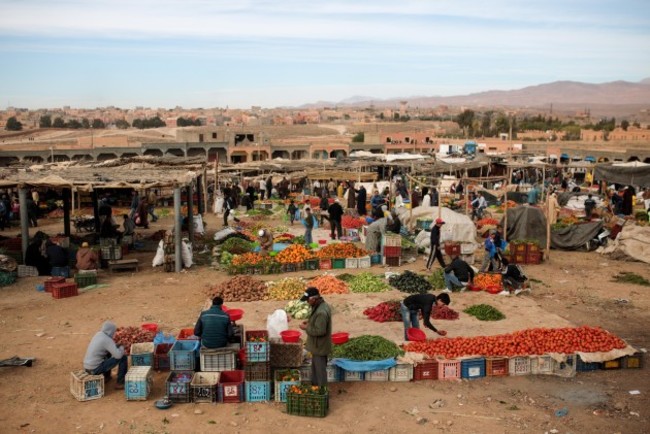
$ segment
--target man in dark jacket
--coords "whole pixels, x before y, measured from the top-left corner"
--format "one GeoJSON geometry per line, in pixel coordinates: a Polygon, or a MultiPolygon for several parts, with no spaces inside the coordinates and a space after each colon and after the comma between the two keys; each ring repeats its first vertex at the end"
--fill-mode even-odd
{"type": "Polygon", "coordinates": [[[461,292],[464,291],[467,284],[472,282],[475,274],[473,269],[468,263],[464,261],[458,256],[455,255],[450,265],[445,268],[444,277],[446,288],[445,292],[449,291],[449,292],[453,291],[455,287],[461,287],[461,292]]]}
{"type": "Polygon", "coordinates": [[[329,306],[320,295],[318,289],[314,287],[308,287],[300,301],[307,301],[311,308],[311,314],[308,321],[303,321],[299,327],[307,333],[307,339],[305,347],[312,354],[311,377],[313,386],[327,386],[327,360],[332,348],[332,344],[331,340],[332,330],[331,310],[329,306]]]}
{"type": "Polygon", "coordinates": [[[51,267],[64,267],[68,266],[68,252],[59,245],[48,240],[47,242],[46,253],[49,263],[51,267]]]}
{"type": "Polygon", "coordinates": [[[450,304],[450,298],[447,293],[443,293],[436,296],[434,294],[427,293],[423,294],[414,294],[405,298],[401,304],[401,310],[404,326],[404,339],[408,341],[407,330],[412,327],[419,329],[419,322],[418,317],[420,312],[422,314],[424,325],[431,330],[441,336],[445,336],[447,332],[443,330],[437,330],[430,322],[431,313],[434,304],[440,306],[450,304]]]}
{"type": "Polygon", "coordinates": [[[335,234],[335,229],[339,239],[341,238],[342,234],[342,227],[341,222],[344,211],[342,207],[338,198],[337,198],[332,205],[329,206],[328,210],[331,229],[331,239],[336,239],[335,234]]]}
{"type": "Polygon", "coordinates": [[[362,216],[367,214],[366,207],[367,193],[365,188],[362,184],[358,190],[357,201],[357,210],[360,216],[362,216]]]}
{"type": "Polygon", "coordinates": [[[213,303],[211,308],[201,313],[194,329],[194,335],[201,337],[201,344],[204,348],[212,349],[227,347],[229,339],[234,333],[231,321],[227,313],[222,310],[223,300],[219,295],[213,299],[213,303]]]}
{"type": "Polygon", "coordinates": [[[430,272],[435,258],[438,260],[442,268],[446,267],[443,257],[440,250],[440,232],[441,228],[445,223],[441,218],[437,218],[434,225],[431,229],[430,248],[430,253],[427,261],[426,268],[430,272]]]}

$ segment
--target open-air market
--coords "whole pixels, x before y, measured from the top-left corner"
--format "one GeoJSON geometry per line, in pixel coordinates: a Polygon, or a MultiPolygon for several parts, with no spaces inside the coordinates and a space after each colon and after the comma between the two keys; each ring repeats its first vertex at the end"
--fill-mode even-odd
{"type": "Polygon", "coordinates": [[[398,162],[367,156],[323,163],[277,161],[247,166],[180,158],[164,159],[140,157],[108,161],[9,166],[0,169],[3,210],[0,265],[2,323],[0,393],[17,410],[1,417],[14,431],[48,431],[54,423],[65,432],[206,432],[218,428],[247,433],[279,428],[306,415],[299,423],[320,431],[333,430],[392,432],[406,429],[481,432],[549,431],[580,432],[585,419],[598,418],[605,432],[644,432],[648,380],[646,360],[650,250],[650,165],[595,163],[577,176],[571,165],[478,157],[447,162],[405,154],[398,162]],[[355,428],[355,414],[363,409],[376,415],[377,422],[355,428]]]}

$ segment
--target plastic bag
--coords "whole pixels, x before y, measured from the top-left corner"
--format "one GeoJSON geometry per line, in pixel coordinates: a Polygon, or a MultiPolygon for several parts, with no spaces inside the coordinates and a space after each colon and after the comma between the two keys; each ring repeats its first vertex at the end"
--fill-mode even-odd
{"type": "Polygon", "coordinates": [[[175,343],[176,339],[172,334],[165,334],[161,331],[159,331],[154,338],[153,343],[156,344],[171,344],[175,343]]]}
{"type": "Polygon", "coordinates": [[[215,201],[214,206],[213,212],[216,214],[220,214],[225,211],[224,206],[224,198],[222,197],[217,197],[215,201]]]}
{"type": "Polygon", "coordinates": [[[269,335],[269,338],[280,338],[280,332],[284,331],[288,329],[288,322],[287,313],[282,309],[276,309],[272,314],[267,316],[267,331],[269,335]]]}
{"type": "Polygon", "coordinates": [[[163,240],[160,240],[157,250],[156,254],[153,259],[152,263],[152,267],[163,265],[164,261],[164,253],[163,240]]]}

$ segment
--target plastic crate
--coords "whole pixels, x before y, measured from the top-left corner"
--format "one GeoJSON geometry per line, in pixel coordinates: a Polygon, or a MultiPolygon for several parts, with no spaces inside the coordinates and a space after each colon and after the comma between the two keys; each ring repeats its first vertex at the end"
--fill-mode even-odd
{"type": "Polygon", "coordinates": [[[169,352],[170,360],[170,369],[173,371],[194,371],[196,367],[196,357],[199,345],[199,341],[185,341],[181,340],[174,343],[174,344],[169,352]]]}
{"type": "Polygon", "coordinates": [[[622,368],[627,369],[639,369],[643,368],[643,353],[638,352],[631,355],[623,357],[622,368]]]}
{"type": "Polygon", "coordinates": [[[579,372],[586,372],[598,370],[602,369],[602,363],[598,362],[587,362],[583,361],[579,355],[577,356],[576,365],[576,371],[579,372]]]}
{"type": "Polygon", "coordinates": [[[552,374],[558,376],[568,378],[576,376],[577,364],[577,355],[573,354],[567,354],[565,361],[559,362],[553,359],[553,367],[552,374]]]}
{"type": "Polygon", "coordinates": [[[401,249],[402,241],[401,235],[396,235],[386,234],[382,236],[381,245],[385,247],[393,246],[394,247],[400,247],[401,249]]]}
{"type": "Polygon", "coordinates": [[[107,246],[105,247],[101,247],[101,258],[105,260],[118,260],[122,259],[122,246],[107,246]]]}
{"type": "Polygon", "coordinates": [[[398,364],[391,368],[389,372],[389,381],[402,382],[407,382],[413,380],[414,370],[412,364],[408,364],[404,363],[405,364],[398,364]]]}
{"type": "Polygon", "coordinates": [[[147,343],[132,343],[130,350],[131,366],[153,366],[154,342],[149,342],[147,343]]]}
{"type": "Polygon", "coordinates": [[[459,243],[451,243],[447,242],[449,243],[445,243],[444,248],[445,253],[449,256],[457,256],[461,254],[461,247],[459,243]]]}
{"type": "Polygon", "coordinates": [[[444,359],[440,360],[436,360],[433,362],[437,368],[434,375],[436,376],[435,379],[442,380],[448,380],[459,379],[461,376],[461,362],[457,360],[451,360],[444,359]]]}
{"type": "Polygon", "coordinates": [[[234,370],[232,371],[225,371],[221,372],[218,386],[219,402],[228,403],[232,403],[243,402],[245,398],[244,393],[245,372],[241,370],[234,370]]]}
{"type": "Polygon", "coordinates": [[[615,359],[612,360],[602,362],[602,369],[607,370],[617,369],[621,369],[623,365],[623,357],[615,359]]]}
{"type": "Polygon", "coordinates": [[[293,385],[297,385],[300,384],[300,369],[284,369],[282,370],[276,370],[274,374],[274,400],[277,402],[286,402],[287,394],[288,389],[293,385]],[[290,375],[295,380],[282,380],[286,375],[290,375]]]}
{"type": "Polygon", "coordinates": [[[383,256],[381,254],[377,253],[370,256],[371,261],[371,265],[378,265],[382,264],[383,260],[383,256]]]}
{"type": "Polygon", "coordinates": [[[471,359],[465,359],[461,361],[461,378],[470,379],[474,379],[481,378],[486,376],[486,363],[485,358],[475,358],[471,359]]]}
{"type": "Polygon", "coordinates": [[[192,398],[190,390],[190,384],[195,373],[191,371],[172,371],[168,376],[166,382],[166,390],[168,398],[173,402],[178,403],[190,403],[192,398]]]}
{"type": "Polygon", "coordinates": [[[549,375],[553,374],[553,363],[554,361],[552,357],[548,355],[543,355],[539,356],[531,356],[531,373],[535,375],[549,375]]]}
{"type": "Polygon", "coordinates": [[[319,261],[319,269],[322,270],[331,270],[332,268],[332,260],[330,259],[324,259],[319,261]]]}
{"type": "Polygon", "coordinates": [[[359,264],[358,258],[346,258],[345,261],[345,268],[348,269],[357,269],[359,264]]]}
{"type": "Polygon", "coordinates": [[[313,417],[324,417],[327,415],[329,408],[329,395],[327,391],[323,394],[299,394],[291,392],[287,393],[287,413],[293,415],[313,417]]]}
{"type": "Polygon", "coordinates": [[[190,387],[193,403],[216,403],[218,400],[218,392],[217,388],[220,378],[220,372],[196,372],[194,375],[190,383],[190,387]]]}
{"type": "Polygon", "coordinates": [[[390,369],[382,369],[384,370],[371,371],[365,372],[364,379],[364,381],[375,382],[382,382],[389,381],[389,375],[390,369]]]}
{"type": "Polygon", "coordinates": [[[55,276],[67,278],[70,277],[70,267],[66,266],[62,267],[52,267],[51,273],[51,276],[55,276]]]}
{"type": "Polygon", "coordinates": [[[429,380],[437,379],[437,366],[434,361],[428,360],[414,365],[413,374],[413,381],[429,380]]]}
{"type": "Polygon", "coordinates": [[[52,297],[55,299],[70,298],[68,297],[78,296],[78,288],[76,283],[61,283],[57,284],[54,284],[52,288],[52,297]]]}
{"type": "MultiPolygon", "coordinates": [[[[341,381],[341,370],[336,366],[332,364],[328,364],[326,369],[327,375],[327,383],[336,383],[341,381]]],[[[300,378],[303,383],[311,383],[311,364],[306,364],[300,367],[300,378]]]]}
{"type": "Polygon", "coordinates": [[[382,250],[382,255],[384,256],[384,260],[387,257],[401,257],[402,251],[402,250],[401,246],[384,246],[382,250]]]}
{"type": "Polygon", "coordinates": [[[246,382],[256,382],[271,381],[271,362],[259,362],[257,363],[248,363],[244,366],[245,378],[246,382]]]}
{"type": "Polygon", "coordinates": [[[536,253],[540,253],[540,248],[538,244],[534,243],[527,243],[526,246],[526,252],[527,254],[536,253]]]}
{"type": "Polygon", "coordinates": [[[245,398],[247,402],[260,402],[269,401],[271,398],[271,381],[245,381],[245,398]]]}
{"type": "Polygon", "coordinates": [[[38,269],[36,267],[24,265],[18,265],[17,270],[17,275],[19,278],[22,277],[35,277],[39,275],[38,269]]]}
{"type": "Polygon", "coordinates": [[[200,370],[206,372],[210,372],[231,371],[236,369],[236,350],[227,348],[214,349],[200,348],[200,370]]]}
{"type": "Polygon", "coordinates": [[[54,285],[57,284],[65,283],[67,278],[63,277],[50,277],[44,281],[44,285],[45,291],[51,293],[54,285]]]}
{"type": "Polygon", "coordinates": [[[83,370],[74,372],[71,372],[70,379],[70,391],[75,398],[79,401],[88,401],[98,399],[103,397],[105,392],[104,381],[104,375],[92,375],[83,370]]]}
{"type": "Polygon", "coordinates": [[[332,269],[344,269],[346,265],[346,259],[344,258],[336,258],[331,260],[332,264],[332,269]]]}
{"type": "Polygon", "coordinates": [[[317,259],[309,259],[304,262],[304,266],[305,270],[309,270],[311,271],[315,270],[318,270],[319,268],[320,261],[317,259]]]}
{"type": "Polygon", "coordinates": [[[417,219],[416,222],[416,226],[418,229],[425,230],[429,230],[432,224],[433,224],[433,220],[431,219],[417,219]]]}
{"type": "Polygon", "coordinates": [[[486,376],[490,377],[493,376],[509,376],[509,362],[508,358],[502,357],[487,357],[486,360],[486,376]]]}
{"type": "Polygon", "coordinates": [[[388,266],[397,267],[401,266],[401,257],[384,257],[383,260],[384,265],[388,266]]]}
{"type": "Polygon", "coordinates": [[[128,371],[125,378],[125,391],[126,399],[130,401],[138,401],[147,400],[152,388],[153,384],[152,370],[151,366],[132,366],[128,371]]]}
{"type": "Polygon", "coordinates": [[[525,264],[527,259],[527,255],[523,253],[514,253],[511,257],[513,262],[516,264],[525,264]]]}
{"type": "Polygon", "coordinates": [[[97,273],[86,272],[88,273],[77,273],[74,278],[75,282],[79,288],[82,288],[93,285],[97,283],[97,273]]]}
{"type": "Polygon", "coordinates": [[[509,364],[508,369],[509,375],[512,376],[527,375],[531,374],[531,358],[526,356],[518,356],[516,357],[509,358],[508,363],[509,364]]]}
{"type": "Polygon", "coordinates": [[[526,254],[526,264],[535,265],[540,264],[541,262],[541,254],[538,250],[538,252],[530,252],[526,254]]]}
{"type": "Polygon", "coordinates": [[[246,354],[247,362],[265,362],[270,360],[270,349],[268,339],[268,332],[265,330],[252,330],[245,332],[246,346],[246,354]],[[264,341],[254,341],[254,339],[260,339],[264,339],[264,341]]]}
{"type": "Polygon", "coordinates": [[[304,346],[302,341],[294,343],[286,343],[279,340],[272,340],[270,343],[270,366],[274,368],[297,368],[301,366],[303,361],[303,350],[304,346]]]}
{"type": "Polygon", "coordinates": [[[510,251],[515,253],[524,255],[525,256],[527,252],[527,244],[523,243],[516,243],[518,244],[511,243],[510,251]]]}
{"type": "Polygon", "coordinates": [[[340,371],[340,375],[341,381],[346,382],[357,382],[364,381],[365,377],[364,372],[360,371],[350,371],[342,369],[340,371]]]}
{"type": "Polygon", "coordinates": [[[194,335],[194,329],[192,328],[183,328],[185,329],[181,329],[176,339],[177,341],[180,340],[200,340],[200,338],[199,337],[194,335]]]}
{"type": "Polygon", "coordinates": [[[370,256],[366,256],[358,258],[358,268],[361,269],[365,269],[370,268],[372,264],[370,256]]]}
{"type": "Polygon", "coordinates": [[[169,352],[174,344],[168,343],[163,343],[161,344],[156,344],[154,348],[153,366],[155,370],[162,371],[166,371],[170,369],[169,352]]]}

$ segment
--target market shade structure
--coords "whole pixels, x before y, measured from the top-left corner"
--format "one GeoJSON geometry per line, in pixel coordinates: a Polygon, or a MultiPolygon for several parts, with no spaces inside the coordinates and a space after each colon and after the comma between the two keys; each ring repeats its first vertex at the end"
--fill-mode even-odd
{"type": "Polygon", "coordinates": [[[542,210],[535,207],[525,205],[514,208],[507,208],[507,218],[502,219],[501,226],[507,221],[507,226],[505,230],[507,237],[506,239],[511,242],[515,240],[536,240],[540,246],[546,246],[547,242],[547,220],[542,210]]]}
{"type": "Polygon", "coordinates": [[[600,181],[605,181],[608,183],[613,183],[638,186],[643,187],[650,187],[650,164],[635,161],[628,163],[600,164],[595,167],[594,179],[600,181]]]}

